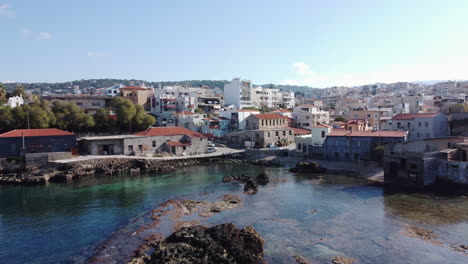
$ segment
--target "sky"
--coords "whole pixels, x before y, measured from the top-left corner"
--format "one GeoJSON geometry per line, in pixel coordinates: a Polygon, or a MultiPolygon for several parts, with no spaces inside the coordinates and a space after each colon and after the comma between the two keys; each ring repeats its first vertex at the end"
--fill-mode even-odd
{"type": "Polygon", "coordinates": [[[0,0],[0,82],[57,82],[97,78],[143,79],[148,81],[227,80],[238,77],[251,80],[257,84],[273,83],[279,84],[306,85],[319,88],[340,85],[350,86],[382,82],[468,79],[468,0],[319,0],[164,0],[74,0],[0,0]]]}

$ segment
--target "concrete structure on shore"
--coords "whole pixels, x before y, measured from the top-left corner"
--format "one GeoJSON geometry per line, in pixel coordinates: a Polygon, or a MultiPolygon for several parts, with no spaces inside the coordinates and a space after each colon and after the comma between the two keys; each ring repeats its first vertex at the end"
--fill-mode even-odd
{"type": "Polygon", "coordinates": [[[0,157],[17,157],[24,156],[28,153],[39,153],[62,152],[76,152],[77,145],[76,134],[57,129],[17,129],[1,134],[0,135],[0,157]]]}
{"type": "Polygon", "coordinates": [[[192,155],[202,153],[206,153],[207,149],[207,138],[201,134],[181,127],[155,127],[130,135],[99,137],[86,137],[80,138],[80,145],[83,152],[87,154],[96,155],[117,155],[121,154],[126,155],[149,156],[156,154],[165,153],[175,155],[192,155]]]}
{"type": "Polygon", "coordinates": [[[392,145],[385,149],[384,167],[386,184],[398,185],[422,188],[423,187],[434,184],[437,180],[452,183],[468,184],[468,164],[467,160],[468,144],[468,138],[460,137],[447,137],[443,138],[434,138],[392,145]]]}

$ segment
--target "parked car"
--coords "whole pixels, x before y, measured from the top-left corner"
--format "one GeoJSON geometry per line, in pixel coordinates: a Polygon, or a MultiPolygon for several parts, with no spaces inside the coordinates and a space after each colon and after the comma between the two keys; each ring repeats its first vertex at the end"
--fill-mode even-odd
{"type": "Polygon", "coordinates": [[[207,149],[207,153],[212,153],[217,151],[218,150],[214,147],[208,147],[207,149]]]}
{"type": "Polygon", "coordinates": [[[215,144],[213,142],[209,141],[208,142],[207,146],[210,147],[215,147],[215,144]]]}

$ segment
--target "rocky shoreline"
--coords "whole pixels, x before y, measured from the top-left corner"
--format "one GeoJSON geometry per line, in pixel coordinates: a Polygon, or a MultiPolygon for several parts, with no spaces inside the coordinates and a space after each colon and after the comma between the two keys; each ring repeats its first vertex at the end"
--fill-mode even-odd
{"type": "Polygon", "coordinates": [[[193,158],[166,160],[130,158],[106,158],[91,160],[87,160],[64,163],[49,163],[43,166],[28,166],[22,169],[18,164],[10,165],[0,164],[0,185],[31,185],[44,184],[48,182],[62,182],[97,175],[137,174],[151,172],[161,173],[173,171],[177,168],[201,164],[218,163],[250,164],[267,166],[272,165],[278,165],[274,161],[268,160],[248,160],[241,155],[235,154],[215,157],[193,158]]]}

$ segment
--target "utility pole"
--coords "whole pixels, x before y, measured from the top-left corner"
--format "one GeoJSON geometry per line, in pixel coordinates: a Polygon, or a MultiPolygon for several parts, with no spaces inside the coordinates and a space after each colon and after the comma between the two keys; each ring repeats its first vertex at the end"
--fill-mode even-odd
{"type": "Polygon", "coordinates": [[[27,107],[26,111],[27,109],[27,128],[30,129],[29,113],[29,107],[27,107]]]}

